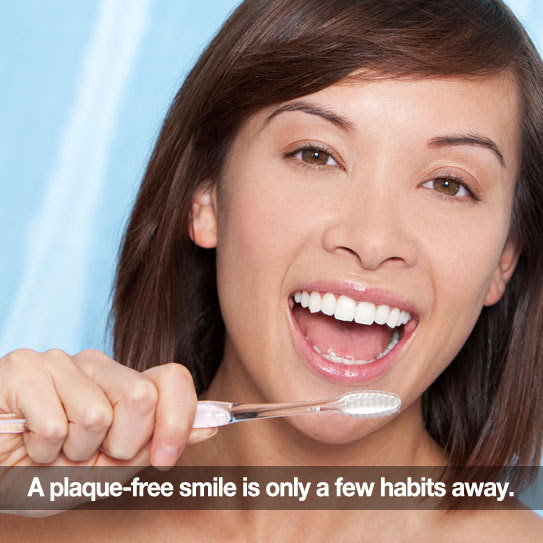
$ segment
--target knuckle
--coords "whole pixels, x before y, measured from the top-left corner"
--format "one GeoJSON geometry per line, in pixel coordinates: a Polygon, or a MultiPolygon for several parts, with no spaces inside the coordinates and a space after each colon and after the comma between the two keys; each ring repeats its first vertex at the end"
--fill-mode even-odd
{"type": "Polygon", "coordinates": [[[169,377],[174,378],[181,378],[186,379],[188,371],[187,371],[186,367],[180,364],[174,362],[170,362],[160,366],[162,374],[167,378],[169,377]]]}
{"type": "Polygon", "coordinates": [[[37,428],[36,428],[35,432],[40,438],[49,442],[55,443],[61,441],[65,439],[67,435],[67,422],[59,420],[46,420],[41,422],[37,428]]]}
{"type": "Polygon", "coordinates": [[[149,411],[155,408],[158,398],[158,391],[151,381],[144,379],[139,379],[134,382],[126,386],[123,395],[125,401],[132,406],[144,411],[149,411]]]}
{"type": "Polygon", "coordinates": [[[161,370],[161,376],[163,379],[175,382],[177,384],[181,382],[185,388],[194,389],[194,383],[193,378],[190,372],[187,367],[181,364],[173,362],[174,363],[168,363],[160,366],[161,370]]]}
{"type": "Polygon", "coordinates": [[[53,349],[49,349],[42,354],[56,364],[61,363],[67,364],[65,363],[71,363],[71,357],[67,353],[60,349],[55,348],[53,349]]]}
{"type": "Polygon", "coordinates": [[[19,349],[6,354],[6,355],[0,359],[1,366],[7,370],[11,371],[13,370],[27,367],[33,363],[33,361],[38,353],[35,351],[28,349],[19,349]]]}
{"type": "Polygon", "coordinates": [[[100,357],[106,356],[100,350],[96,349],[86,349],[82,351],[79,354],[90,357],[102,358],[100,357]]]}
{"type": "Polygon", "coordinates": [[[75,356],[80,360],[93,362],[102,361],[110,358],[102,352],[96,349],[87,349],[80,352],[75,356]]]}
{"type": "Polygon", "coordinates": [[[111,425],[113,418],[112,408],[104,407],[96,407],[87,409],[82,413],[78,422],[85,431],[101,431],[107,428],[111,425]]]}
{"type": "Polygon", "coordinates": [[[183,380],[193,386],[194,383],[192,375],[189,369],[185,366],[181,364],[177,364],[173,363],[171,364],[175,367],[178,374],[183,380]]]}
{"type": "Polygon", "coordinates": [[[108,362],[114,362],[106,355],[100,351],[95,349],[87,349],[78,353],[73,357],[73,361],[77,367],[92,377],[96,372],[108,368],[108,362]]]}
{"type": "Polygon", "coordinates": [[[65,357],[69,358],[68,354],[62,350],[57,348],[53,348],[44,352],[43,354],[56,358],[60,358],[64,359],[65,357]]]}

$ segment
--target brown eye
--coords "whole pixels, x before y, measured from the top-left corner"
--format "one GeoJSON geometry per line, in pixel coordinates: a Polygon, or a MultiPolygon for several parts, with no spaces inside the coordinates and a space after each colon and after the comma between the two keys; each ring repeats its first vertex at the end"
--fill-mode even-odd
{"type": "Polygon", "coordinates": [[[293,156],[304,162],[308,164],[317,166],[334,165],[338,165],[331,155],[324,150],[313,147],[308,147],[295,152],[293,156]]]}
{"type": "Polygon", "coordinates": [[[458,197],[469,196],[471,195],[462,182],[453,178],[449,177],[439,177],[427,182],[422,185],[427,188],[430,188],[445,195],[458,197]]]}

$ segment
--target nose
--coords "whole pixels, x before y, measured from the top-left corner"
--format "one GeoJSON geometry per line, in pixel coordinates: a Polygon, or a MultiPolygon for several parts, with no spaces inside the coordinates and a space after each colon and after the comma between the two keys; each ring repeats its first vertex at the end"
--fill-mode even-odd
{"type": "Polygon", "coordinates": [[[347,255],[356,259],[363,269],[373,271],[383,267],[401,268],[414,266],[418,258],[418,248],[415,233],[412,228],[413,218],[407,201],[385,186],[386,182],[381,186],[376,185],[373,189],[366,185],[364,190],[344,196],[340,210],[324,231],[322,241],[324,249],[330,253],[347,255]]]}

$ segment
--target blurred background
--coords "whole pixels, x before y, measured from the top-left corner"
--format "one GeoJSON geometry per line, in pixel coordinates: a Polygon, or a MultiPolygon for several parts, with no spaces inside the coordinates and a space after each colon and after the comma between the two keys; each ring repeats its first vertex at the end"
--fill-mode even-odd
{"type": "MultiPolygon", "coordinates": [[[[233,0],[28,0],[15,1],[5,0],[0,3],[0,239],[0,356],[21,346],[42,351],[56,346],[72,354],[88,347],[109,351],[106,327],[116,255],[128,215],[153,144],[169,104],[190,67],[237,2],[233,0]]],[[[541,51],[543,41],[543,2],[539,0],[511,0],[507,2],[522,21],[541,51]]]]}

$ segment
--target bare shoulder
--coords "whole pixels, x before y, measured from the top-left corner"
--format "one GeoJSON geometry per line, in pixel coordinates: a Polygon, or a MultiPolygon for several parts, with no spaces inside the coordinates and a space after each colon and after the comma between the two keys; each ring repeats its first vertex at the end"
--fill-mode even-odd
{"type": "Polygon", "coordinates": [[[197,542],[203,540],[202,527],[193,511],[161,510],[78,510],[47,516],[34,518],[8,514],[0,514],[0,541],[8,543],[72,543],[76,541],[83,541],[87,543],[133,543],[137,541],[174,541],[178,543],[185,541],[197,542]]]}
{"type": "Polygon", "coordinates": [[[112,541],[124,542],[127,529],[135,524],[133,512],[129,511],[128,517],[132,522],[128,522],[121,520],[121,514],[126,512],[112,511],[68,511],[57,514],[44,516],[23,516],[8,514],[0,515],[0,533],[2,533],[2,541],[17,543],[58,543],[78,541],[93,543],[112,541]],[[124,533],[119,528],[124,527],[124,533]]]}
{"type": "Polygon", "coordinates": [[[60,515],[48,516],[25,516],[6,512],[0,515],[0,531],[2,534],[2,540],[15,543],[22,542],[39,542],[47,543],[55,540],[59,542],[65,541],[66,534],[63,531],[63,522],[60,515]]]}
{"type": "Polygon", "coordinates": [[[543,541],[543,518],[531,510],[525,509],[512,510],[474,511],[461,511],[460,516],[454,524],[456,529],[452,531],[459,538],[453,537],[451,543],[457,541],[491,541],[495,543],[533,543],[537,541],[543,541]]]}
{"type": "Polygon", "coordinates": [[[510,541],[527,542],[543,541],[543,518],[531,510],[516,510],[514,511],[507,511],[508,515],[504,516],[500,523],[504,536],[503,541],[512,542],[510,541]]]}

